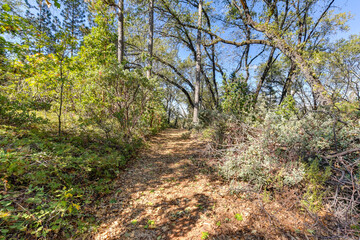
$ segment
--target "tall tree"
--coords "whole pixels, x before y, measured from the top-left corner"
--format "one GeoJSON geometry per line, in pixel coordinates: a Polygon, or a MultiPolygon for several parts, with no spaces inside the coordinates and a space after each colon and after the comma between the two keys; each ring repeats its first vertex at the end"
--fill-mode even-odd
{"type": "Polygon", "coordinates": [[[124,58],[124,51],[125,47],[124,46],[125,42],[124,37],[124,0],[118,0],[118,32],[117,51],[118,61],[120,65],[123,62],[124,58]]]}
{"type": "Polygon", "coordinates": [[[148,32],[149,30],[148,43],[148,55],[149,53],[148,60],[148,65],[149,69],[147,71],[147,78],[149,78],[151,77],[152,65],[153,51],[154,33],[154,1],[156,0],[149,0],[149,27],[148,32]]]}
{"type": "Polygon", "coordinates": [[[199,0],[198,13],[198,29],[197,33],[196,52],[196,79],[195,83],[194,100],[194,105],[193,122],[194,124],[198,124],[199,120],[200,90],[201,78],[201,38],[202,18],[202,0],[199,0]]]}
{"type": "Polygon", "coordinates": [[[58,20],[56,16],[54,17],[51,13],[49,7],[44,0],[36,0],[37,6],[32,6],[32,8],[36,8],[36,12],[31,11],[27,10],[26,13],[26,18],[29,22],[31,27],[33,27],[35,31],[32,33],[34,37],[29,39],[32,39],[27,41],[32,41],[30,51],[34,52],[47,54],[54,52],[54,50],[51,43],[56,42],[55,35],[57,30],[55,24],[58,20]]]}
{"type": "MultiPolygon", "coordinates": [[[[207,45],[215,44],[221,42],[237,46],[245,46],[251,44],[257,44],[271,46],[278,49],[291,60],[306,78],[313,91],[315,97],[323,104],[331,104],[332,100],[326,90],[315,71],[312,65],[308,60],[308,54],[305,49],[293,42],[293,38],[294,32],[298,31],[300,27],[305,27],[304,24],[300,25],[293,19],[295,10],[289,7],[296,8],[295,3],[300,1],[292,1],[288,0],[284,2],[282,1],[270,1],[264,0],[255,2],[262,4],[263,8],[258,6],[254,11],[249,8],[249,6],[254,6],[255,1],[252,0],[250,5],[245,0],[241,0],[238,5],[238,1],[228,1],[230,5],[235,7],[240,15],[244,15],[245,24],[247,24],[258,33],[250,39],[239,42],[224,39],[215,34],[216,39],[212,43],[207,45]],[[265,9],[260,12],[254,13],[260,9],[265,9]],[[284,25],[284,29],[278,28],[284,25]],[[285,20],[285,24],[281,23],[285,20]],[[261,37],[255,39],[253,37],[261,37]]],[[[305,40],[303,44],[309,44],[317,32],[316,30],[318,26],[328,14],[334,0],[328,0],[325,4],[325,9],[317,20],[312,19],[311,24],[306,25],[306,36],[302,36],[305,40]]],[[[317,0],[310,3],[305,10],[309,12],[313,11],[321,1],[317,0]]],[[[211,33],[209,30],[203,29],[206,33],[211,33]]],[[[196,29],[196,26],[191,26],[196,29]]]]}
{"type": "Polygon", "coordinates": [[[85,4],[83,0],[64,0],[62,4],[64,6],[61,12],[61,16],[63,17],[63,27],[68,31],[73,43],[71,45],[71,49],[70,53],[72,57],[73,56],[75,52],[76,53],[78,49],[79,41],[83,36],[83,32],[85,21],[85,4]]]}
{"type": "MultiPolygon", "coordinates": [[[[316,96],[324,104],[328,104],[332,102],[331,98],[327,94],[327,92],[315,72],[310,65],[306,60],[299,50],[289,44],[284,40],[279,32],[275,31],[270,27],[265,24],[269,24],[271,16],[274,16],[276,21],[276,15],[278,10],[277,2],[265,1],[268,9],[269,15],[264,23],[261,23],[254,21],[247,4],[246,0],[241,0],[242,9],[233,1],[234,5],[241,11],[245,13],[246,18],[246,22],[252,27],[258,31],[264,33],[270,41],[268,45],[274,46],[277,48],[290,58],[300,68],[302,72],[306,77],[316,96]]],[[[333,0],[329,3],[329,8],[334,1],[333,0]]]]}

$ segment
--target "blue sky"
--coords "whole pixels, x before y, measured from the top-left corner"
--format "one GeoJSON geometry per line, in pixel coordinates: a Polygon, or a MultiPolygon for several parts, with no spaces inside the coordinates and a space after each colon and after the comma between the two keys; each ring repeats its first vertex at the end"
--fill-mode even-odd
{"type": "MultiPolygon", "coordinates": [[[[330,39],[335,40],[343,38],[347,38],[349,35],[356,34],[360,34],[360,0],[335,0],[334,4],[332,9],[337,13],[346,12],[350,12],[353,17],[347,24],[349,25],[349,31],[345,32],[339,32],[330,39]]],[[[184,49],[181,49],[180,56],[182,59],[187,58],[190,53],[190,52],[184,49]]],[[[226,48],[232,48],[228,45],[226,45],[226,48]]]]}
{"type": "Polygon", "coordinates": [[[350,28],[349,32],[345,33],[341,33],[339,37],[346,37],[352,34],[359,34],[360,32],[360,0],[338,0],[336,1],[335,2],[335,6],[340,7],[335,11],[338,12],[349,12],[353,15],[353,19],[350,20],[348,24],[350,28]]]}
{"type": "MultiPolygon", "coordinates": [[[[338,31],[337,34],[331,37],[331,40],[335,41],[342,38],[346,38],[353,34],[360,34],[360,0],[335,0],[332,10],[333,10],[337,13],[350,12],[353,18],[348,22],[349,30],[345,32],[338,31]]],[[[235,56],[236,48],[232,47],[228,45],[223,46],[223,50],[226,52],[230,50],[228,54],[229,61],[223,62],[223,66],[228,73],[232,71],[237,66],[237,61],[231,57],[235,56]]],[[[257,80],[253,78],[254,74],[255,69],[256,70],[258,62],[262,62],[269,55],[266,53],[256,61],[254,62],[252,67],[250,68],[252,77],[250,79],[250,84],[254,84],[257,80]]],[[[256,55],[256,51],[254,51],[257,47],[252,47],[251,49],[250,55],[256,55]]],[[[186,57],[189,53],[185,51],[181,53],[182,57],[186,57]]],[[[220,85],[221,80],[221,76],[216,75],[220,85]]]]}

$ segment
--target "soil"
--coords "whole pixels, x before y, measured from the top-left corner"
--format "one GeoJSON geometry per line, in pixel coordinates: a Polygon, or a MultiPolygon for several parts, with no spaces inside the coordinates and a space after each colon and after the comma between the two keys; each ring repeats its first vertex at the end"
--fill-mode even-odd
{"type": "Polygon", "coordinates": [[[136,161],[123,172],[115,184],[116,190],[104,199],[100,205],[94,211],[97,217],[102,223],[92,237],[97,240],[110,239],[155,239],[215,239],[311,239],[311,227],[313,222],[301,211],[292,204],[291,198],[296,198],[296,194],[289,191],[284,199],[280,200],[273,199],[269,196],[247,192],[235,194],[231,190],[229,182],[225,182],[214,168],[210,166],[211,159],[205,156],[206,143],[195,136],[186,137],[186,130],[169,129],[152,138],[152,139],[136,161]]]}

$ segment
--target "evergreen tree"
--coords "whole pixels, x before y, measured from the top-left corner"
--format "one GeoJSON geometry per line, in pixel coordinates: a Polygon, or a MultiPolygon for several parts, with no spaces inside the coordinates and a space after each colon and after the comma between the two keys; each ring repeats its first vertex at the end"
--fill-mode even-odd
{"type": "Polygon", "coordinates": [[[30,49],[30,52],[45,53],[52,53],[54,50],[51,43],[55,41],[56,27],[56,23],[59,22],[56,16],[52,16],[51,12],[49,8],[43,0],[36,0],[37,6],[33,7],[36,11],[35,13],[29,9],[26,12],[26,18],[29,22],[29,24],[33,26],[35,30],[33,37],[31,40],[34,41],[34,44],[30,44],[35,46],[35,49],[30,49]]]}
{"type": "Polygon", "coordinates": [[[63,28],[67,30],[69,33],[72,40],[73,38],[73,43],[71,46],[71,56],[73,56],[73,54],[77,52],[79,46],[79,42],[80,42],[84,35],[85,23],[85,8],[86,6],[83,0],[64,0],[63,3],[64,8],[61,12],[61,16],[63,17],[63,28]]]}

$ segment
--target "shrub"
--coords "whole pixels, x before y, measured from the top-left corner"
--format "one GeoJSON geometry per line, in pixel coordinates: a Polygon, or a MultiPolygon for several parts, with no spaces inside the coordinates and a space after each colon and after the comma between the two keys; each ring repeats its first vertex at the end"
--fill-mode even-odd
{"type": "Polygon", "coordinates": [[[37,108],[34,106],[35,102],[26,103],[21,103],[17,100],[12,100],[5,96],[0,94],[0,122],[4,124],[4,123],[9,124],[28,124],[35,123],[44,122],[44,120],[36,116],[35,113],[31,112],[33,110],[37,108]]]}
{"type": "Polygon", "coordinates": [[[112,179],[118,176],[120,170],[135,151],[135,146],[129,144],[115,147],[108,143],[91,141],[86,143],[77,137],[67,136],[68,140],[61,142],[52,133],[42,133],[35,129],[29,130],[20,130],[14,127],[0,126],[0,193],[0,219],[1,223],[0,230],[0,239],[28,239],[45,237],[50,238],[61,231],[63,235],[57,237],[69,239],[83,232],[88,231],[94,222],[84,213],[84,206],[95,200],[99,197],[110,192],[112,179]]]}
{"type": "Polygon", "coordinates": [[[323,199],[329,189],[325,185],[326,181],[330,179],[331,173],[331,169],[329,165],[325,169],[321,169],[319,165],[320,163],[319,159],[313,159],[315,160],[310,159],[310,162],[306,170],[306,178],[307,184],[306,191],[302,198],[302,204],[310,210],[310,211],[315,212],[319,211],[323,206],[323,199]]]}
{"type": "Polygon", "coordinates": [[[189,139],[191,136],[191,131],[186,131],[188,132],[182,133],[180,138],[186,140],[184,139],[189,139]]]}
{"type": "MultiPolygon", "coordinates": [[[[255,136],[248,134],[246,139],[242,136],[242,144],[235,144],[223,155],[220,170],[225,178],[246,181],[257,187],[268,187],[280,188],[283,186],[293,186],[304,180],[311,181],[314,188],[308,189],[305,198],[309,198],[310,195],[320,198],[325,195],[316,193],[323,190],[320,186],[325,184],[325,180],[314,180],[314,172],[318,172],[328,177],[329,162],[323,161],[324,157],[337,151],[344,151],[350,148],[359,148],[359,143],[360,129],[355,121],[348,119],[345,124],[338,121],[334,114],[320,111],[310,112],[300,117],[296,115],[297,111],[291,103],[280,107],[274,111],[267,113],[264,122],[260,123],[259,127],[253,128],[258,134],[255,136]],[[318,159],[321,163],[316,169],[314,159],[318,159]],[[311,166],[306,169],[305,165],[311,166]],[[290,107],[290,110],[283,109],[290,107]]],[[[227,123],[225,132],[234,129],[235,122],[227,123]]],[[[237,136],[238,132],[234,131],[230,131],[231,136],[237,136]]]]}
{"type": "Polygon", "coordinates": [[[223,160],[224,162],[220,169],[225,178],[246,181],[252,184],[257,188],[266,187],[268,188],[273,187],[278,188],[284,185],[292,186],[300,182],[304,177],[304,166],[300,163],[293,163],[283,164],[257,139],[250,140],[250,144],[245,150],[245,146],[238,148],[240,149],[244,149],[243,151],[228,152],[223,160]]]}

